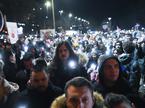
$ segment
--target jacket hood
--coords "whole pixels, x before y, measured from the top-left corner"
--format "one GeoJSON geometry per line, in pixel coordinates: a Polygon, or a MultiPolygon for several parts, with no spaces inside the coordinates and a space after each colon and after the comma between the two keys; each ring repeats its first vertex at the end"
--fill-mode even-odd
{"type": "MultiPolygon", "coordinates": [[[[66,100],[65,94],[64,94],[60,96],[55,99],[52,103],[50,108],[66,108],[66,102],[65,104],[66,100]]],[[[104,100],[101,94],[100,94],[96,92],[93,93],[93,94],[95,98],[95,104],[93,108],[106,108],[104,105],[104,100]]]]}
{"type": "Polygon", "coordinates": [[[97,71],[99,74],[100,81],[102,79],[104,75],[103,72],[103,68],[106,61],[110,59],[115,59],[119,64],[120,72],[121,70],[121,66],[119,61],[117,57],[113,55],[101,55],[98,60],[98,64],[97,71]]]}

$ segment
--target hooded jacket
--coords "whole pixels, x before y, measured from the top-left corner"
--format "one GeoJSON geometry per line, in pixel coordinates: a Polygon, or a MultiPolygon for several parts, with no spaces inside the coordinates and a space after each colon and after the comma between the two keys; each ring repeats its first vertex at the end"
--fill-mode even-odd
{"type": "MultiPolygon", "coordinates": [[[[50,108],[67,108],[66,105],[66,99],[65,94],[64,94],[60,96],[55,99],[52,103],[52,104],[50,108]]],[[[104,105],[104,100],[102,96],[103,95],[98,94],[100,93],[94,92],[93,94],[95,98],[95,103],[93,107],[94,108],[106,108],[104,105]]]]}
{"type": "Polygon", "coordinates": [[[117,58],[117,57],[110,55],[101,55],[98,60],[98,63],[97,72],[99,72],[99,81],[101,81],[102,82],[104,78],[104,74],[103,70],[105,62],[110,59],[115,59],[119,64],[120,75],[118,76],[120,76],[122,71],[120,63],[118,59],[117,58]]]}
{"type": "Polygon", "coordinates": [[[102,94],[104,98],[105,96],[107,96],[105,95],[111,92],[121,94],[126,95],[132,92],[128,81],[123,77],[122,72],[123,74],[119,60],[118,61],[117,57],[110,55],[103,55],[99,57],[98,62],[98,68],[97,68],[99,75],[98,74],[99,79],[100,80],[93,83],[94,89],[95,90],[102,94]],[[105,62],[110,59],[113,59],[117,61],[119,64],[119,77],[113,86],[109,87],[107,87],[104,81],[104,74],[103,70],[105,62]]]}

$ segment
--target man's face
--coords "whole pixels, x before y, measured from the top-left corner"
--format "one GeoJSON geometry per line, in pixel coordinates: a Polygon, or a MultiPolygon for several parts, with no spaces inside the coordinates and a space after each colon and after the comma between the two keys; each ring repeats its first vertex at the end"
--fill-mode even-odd
{"type": "Polygon", "coordinates": [[[115,106],[114,108],[134,108],[132,106],[127,103],[124,102],[120,104],[115,106]]]}
{"type": "Polygon", "coordinates": [[[103,72],[104,70],[104,76],[106,81],[116,81],[119,77],[119,63],[114,59],[110,59],[106,61],[104,65],[103,72]]]}
{"type": "Polygon", "coordinates": [[[33,66],[32,61],[33,60],[26,60],[24,61],[23,61],[25,68],[29,70],[30,68],[31,70],[33,66]]]}
{"type": "Polygon", "coordinates": [[[65,45],[63,44],[59,49],[59,57],[62,61],[68,59],[69,55],[69,51],[65,45]]]}
{"type": "Polygon", "coordinates": [[[92,94],[91,92],[86,86],[82,87],[78,87],[70,86],[69,88],[68,86],[67,93],[67,98],[66,102],[67,108],[93,108],[93,103],[94,105],[92,94]]]}
{"type": "Polygon", "coordinates": [[[35,73],[37,72],[32,72],[30,82],[31,86],[35,89],[39,91],[45,91],[47,89],[48,85],[48,77],[46,73],[44,72],[39,72],[35,73]]]}
{"type": "Polygon", "coordinates": [[[10,56],[9,59],[11,63],[16,63],[16,59],[15,54],[14,54],[10,56]]]}

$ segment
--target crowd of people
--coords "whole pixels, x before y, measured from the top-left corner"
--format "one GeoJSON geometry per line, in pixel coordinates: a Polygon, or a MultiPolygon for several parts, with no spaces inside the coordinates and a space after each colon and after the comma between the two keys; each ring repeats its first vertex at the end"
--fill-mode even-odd
{"type": "Polygon", "coordinates": [[[16,44],[11,44],[8,42],[1,40],[0,45],[0,104],[0,108],[143,108],[145,103],[145,79],[144,81],[145,73],[145,32],[137,30],[116,30],[114,31],[107,31],[109,32],[98,31],[94,34],[79,34],[71,36],[61,35],[57,34],[54,36],[36,37],[32,37],[20,36],[16,44]]]}

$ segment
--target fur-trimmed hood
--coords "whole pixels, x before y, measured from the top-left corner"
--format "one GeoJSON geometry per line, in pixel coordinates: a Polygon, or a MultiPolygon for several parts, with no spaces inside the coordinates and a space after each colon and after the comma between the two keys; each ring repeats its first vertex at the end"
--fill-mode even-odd
{"type": "Polygon", "coordinates": [[[18,84],[12,82],[8,82],[5,78],[4,80],[4,87],[7,89],[8,93],[11,93],[15,91],[18,91],[19,87],[18,84]]]}
{"type": "Polygon", "coordinates": [[[10,93],[12,93],[16,91],[18,91],[19,87],[18,84],[11,82],[7,81],[7,80],[0,76],[0,90],[1,88],[0,93],[0,97],[4,96],[10,93]]]}
{"type": "MultiPolygon", "coordinates": [[[[66,108],[66,102],[65,104],[66,101],[65,94],[64,94],[60,96],[55,99],[52,103],[52,104],[50,108],[66,108]]],[[[95,104],[93,108],[106,108],[104,105],[104,100],[101,94],[100,94],[96,92],[93,93],[96,101],[95,100],[95,104]]]]}

